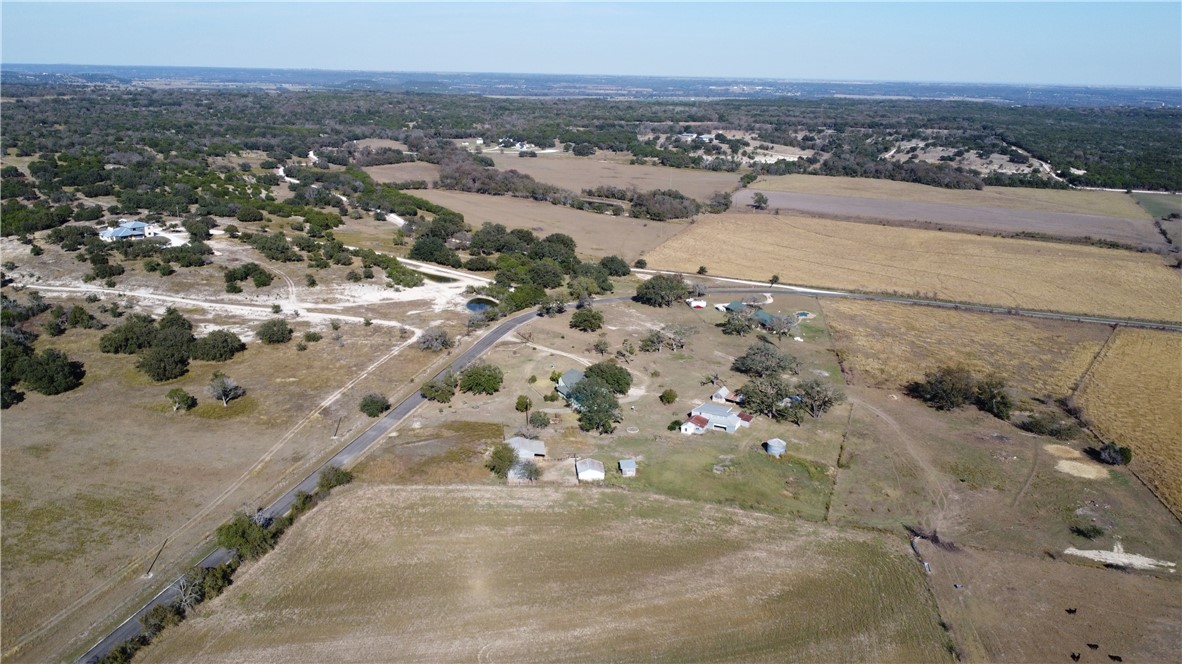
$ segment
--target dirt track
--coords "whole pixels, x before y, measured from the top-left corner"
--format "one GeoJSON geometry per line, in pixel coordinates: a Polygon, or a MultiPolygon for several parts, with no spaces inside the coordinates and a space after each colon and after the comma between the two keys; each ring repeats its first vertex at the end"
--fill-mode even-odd
{"type": "Polygon", "coordinates": [[[937,203],[888,200],[832,195],[745,189],[734,194],[734,206],[740,209],[750,206],[755,193],[763,193],[768,199],[768,210],[780,209],[841,218],[886,220],[924,227],[936,226],[957,229],[1006,233],[1031,232],[1067,237],[1089,236],[1136,246],[1165,247],[1164,241],[1150,220],[1136,220],[1105,216],[1046,211],[976,207],[937,203]]]}

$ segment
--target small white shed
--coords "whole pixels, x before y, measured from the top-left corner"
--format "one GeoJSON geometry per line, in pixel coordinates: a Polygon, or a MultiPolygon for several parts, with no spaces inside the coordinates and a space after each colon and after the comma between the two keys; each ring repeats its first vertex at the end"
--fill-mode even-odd
{"type": "Polygon", "coordinates": [[[577,478],[580,482],[591,481],[601,481],[605,479],[605,471],[603,463],[594,459],[587,458],[577,460],[575,465],[577,478]]]}
{"type": "Polygon", "coordinates": [[[784,440],[777,438],[773,438],[766,441],[763,445],[766,452],[770,455],[779,458],[786,452],[786,443],[784,440]]]}
{"type": "Polygon", "coordinates": [[[618,463],[620,472],[623,477],[636,477],[637,465],[635,459],[621,459],[618,463]]]}

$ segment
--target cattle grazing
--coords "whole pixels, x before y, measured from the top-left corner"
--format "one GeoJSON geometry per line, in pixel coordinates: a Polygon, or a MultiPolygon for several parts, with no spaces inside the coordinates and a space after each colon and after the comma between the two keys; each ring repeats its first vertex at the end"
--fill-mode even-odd
{"type": "Polygon", "coordinates": [[[1117,655],[1111,655],[1111,654],[1107,656],[1111,660],[1115,662],[1123,662],[1123,658],[1121,656],[1117,655]]]}
{"type": "Polygon", "coordinates": [[[1097,650],[1099,648],[1099,644],[1089,643],[1088,642],[1087,647],[1093,650],[1097,650]]]}
{"type": "Polygon", "coordinates": [[[1077,662],[1079,661],[1081,657],[1080,653],[1073,652],[1070,656],[1072,660],[1072,661],[1077,662]]]}
{"type": "Polygon", "coordinates": [[[1064,610],[1067,612],[1065,613],[1072,615],[1076,614],[1077,610],[1077,608],[1068,608],[1064,610]]]}

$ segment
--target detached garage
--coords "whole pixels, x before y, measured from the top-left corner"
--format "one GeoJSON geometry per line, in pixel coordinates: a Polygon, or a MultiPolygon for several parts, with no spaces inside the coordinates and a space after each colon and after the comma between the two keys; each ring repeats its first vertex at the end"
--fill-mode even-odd
{"type": "Polygon", "coordinates": [[[577,479],[581,482],[592,481],[601,481],[605,479],[605,471],[604,464],[598,460],[587,458],[589,459],[580,459],[575,463],[577,479]]]}

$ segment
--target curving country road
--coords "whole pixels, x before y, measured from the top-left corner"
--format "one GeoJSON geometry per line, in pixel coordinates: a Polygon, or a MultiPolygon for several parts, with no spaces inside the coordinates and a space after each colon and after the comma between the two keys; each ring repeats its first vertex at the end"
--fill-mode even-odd
{"type": "MultiPolygon", "coordinates": [[[[1174,324],[986,306],[816,289],[780,284],[774,286],[733,279],[720,279],[742,286],[733,288],[711,288],[709,293],[719,295],[765,294],[771,292],[793,293],[808,296],[891,302],[913,305],[987,313],[1175,331],[1182,332],[1182,325],[1174,324]]],[[[416,391],[395,406],[383,417],[262,511],[263,516],[273,519],[284,515],[291,507],[298,492],[312,493],[316,488],[320,472],[329,466],[345,467],[358,458],[393,429],[426,400],[416,391]]],[[[96,662],[123,642],[142,633],[140,618],[153,607],[176,601],[179,577],[135,613],[88,650],[77,662],[87,664],[96,662]]],[[[536,310],[530,309],[505,318],[433,377],[439,378],[451,371],[459,371],[489,350],[496,343],[522,325],[538,317],[536,310]]],[[[232,551],[219,547],[209,554],[198,564],[202,567],[214,567],[231,559],[232,551]]],[[[632,296],[619,296],[597,300],[606,303],[629,300],[632,296]]],[[[641,273],[654,274],[663,272],[652,270],[636,270],[641,273]]]]}

